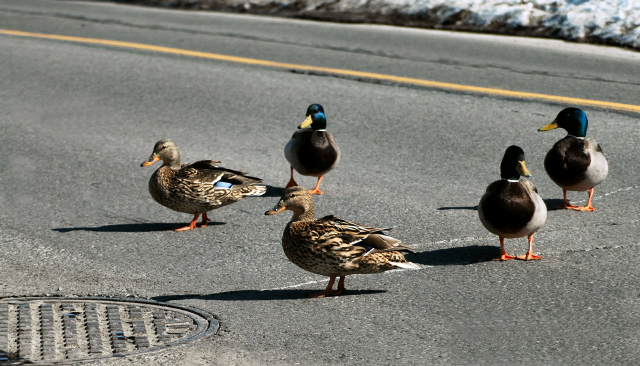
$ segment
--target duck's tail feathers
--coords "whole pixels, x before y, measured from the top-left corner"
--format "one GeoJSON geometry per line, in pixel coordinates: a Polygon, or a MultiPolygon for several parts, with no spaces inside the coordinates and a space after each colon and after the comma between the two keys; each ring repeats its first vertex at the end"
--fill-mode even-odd
{"type": "Polygon", "coordinates": [[[264,185],[250,185],[252,186],[245,187],[243,190],[243,196],[261,196],[265,194],[268,188],[264,185]]]}
{"type": "Polygon", "coordinates": [[[398,268],[405,269],[422,269],[422,266],[418,264],[411,262],[389,262],[393,265],[398,268]]]}

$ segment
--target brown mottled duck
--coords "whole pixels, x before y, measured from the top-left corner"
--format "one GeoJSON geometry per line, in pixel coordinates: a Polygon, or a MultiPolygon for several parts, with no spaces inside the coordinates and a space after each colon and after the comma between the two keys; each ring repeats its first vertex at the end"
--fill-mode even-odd
{"type": "Polygon", "coordinates": [[[310,295],[308,297],[324,297],[343,294],[345,290],[345,276],[355,274],[372,274],[400,268],[409,269],[420,269],[419,265],[407,261],[401,252],[413,252],[413,248],[403,244],[398,240],[383,234],[387,229],[368,227],[332,216],[316,219],[312,197],[304,187],[295,186],[285,189],[282,197],[272,211],[266,211],[267,216],[287,210],[294,212],[291,221],[286,225],[282,239],[283,250],[288,259],[304,270],[331,278],[324,292],[310,295]],[[337,291],[332,291],[336,277],[340,277],[337,291]]]}
{"type": "Polygon", "coordinates": [[[266,192],[266,186],[256,184],[262,182],[261,179],[249,176],[242,172],[225,168],[217,165],[221,161],[203,160],[192,163],[181,164],[178,149],[174,142],[168,139],[163,139],[155,144],[153,153],[141,166],[149,166],[162,159],[163,165],[154,172],[149,181],[149,190],[154,200],[164,206],[175,211],[186,213],[195,215],[193,219],[188,226],[174,229],[179,232],[196,228],[198,217],[202,215],[201,227],[206,227],[208,222],[207,212],[239,201],[246,196],[260,196],[266,192]]]}

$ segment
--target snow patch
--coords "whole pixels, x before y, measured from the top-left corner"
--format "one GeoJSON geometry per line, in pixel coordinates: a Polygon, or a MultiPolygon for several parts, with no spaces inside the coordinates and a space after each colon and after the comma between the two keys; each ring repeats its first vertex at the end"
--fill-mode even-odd
{"type": "Polygon", "coordinates": [[[123,1],[175,7],[243,12],[339,21],[380,23],[430,28],[472,31],[557,38],[580,42],[605,43],[640,49],[640,0],[289,0],[285,1],[277,0],[119,0],[123,1]]]}

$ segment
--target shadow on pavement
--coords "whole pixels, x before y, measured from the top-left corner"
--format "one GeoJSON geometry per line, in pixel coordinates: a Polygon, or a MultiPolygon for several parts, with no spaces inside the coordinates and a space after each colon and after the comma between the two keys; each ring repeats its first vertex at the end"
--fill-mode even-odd
{"type": "Polygon", "coordinates": [[[282,195],[284,191],[284,187],[276,187],[268,185],[266,185],[267,189],[265,194],[261,196],[264,197],[276,197],[280,198],[282,195]]]}
{"type": "Polygon", "coordinates": [[[543,199],[548,211],[562,210],[563,208],[556,206],[562,206],[565,200],[561,199],[543,199]]]}
{"type": "MultiPolygon", "coordinates": [[[[556,206],[560,206],[564,203],[563,199],[543,199],[548,211],[562,210],[562,208],[556,206]]],[[[473,210],[477,211],[479,206],[475,206],[457,206],[441,207],[436,210],[473,210]]]]}
{"type": "MultiPolygon", "coordinates": [[[[73,231],[84,231],[107,232],[144,232],[165,231],[169,231],[187,224],[189,222],[180,224],[176,223],[145,223],[123,224],[106,225],[95,227],[84,227],[62,228],[55,228],[51,230],[62,233],[65,233],[73,231]]],[[[225,225],[225,222],[209,222],[207,226],[212,226],[225,225]]]]}
{"type": "Polygon", "coordinates": [[[441,207],[436,210],[476,210],[478,210],[478,206],[477,205],[475,206],[462,206],[454,207],[456,206],[448,207],[441,207]]]}
{"type": "Polygon", "coordinates": [[[499,246],[476,246],[470,246],[442,249],[425,252],[420,252],[414,255],[407,255],[407,260],[417,263],[430,266],[451,265],[464,265],[488,261],[500,256],[501,252],[499,246]]]}
{"type": "MultiPolygon", "coordinates": [[[[170,295],[153,297],[152,300],[162,302],[191,299],[226,301],[245,301],[268,300],[281,300],[304,299],[306,295],[324,291],[324,286],[315,290],[311,289],[286,289],[264,290],[247,290],[231,291],[205,295],[201,294],[170,295]]],[[[347,288],[346,292],[339,297],[383,293],[388,292],[385,290],[350,290],[347,288]]]]}

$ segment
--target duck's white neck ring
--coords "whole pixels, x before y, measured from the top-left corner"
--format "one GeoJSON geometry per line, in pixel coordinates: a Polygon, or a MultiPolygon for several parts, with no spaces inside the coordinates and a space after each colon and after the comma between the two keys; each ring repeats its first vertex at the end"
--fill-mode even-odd
{"type": "Polygon", "coordinates": [[[318,130],[314,130],[317,131],[326,131],[326,129],[316,129],[318,130]]]}
{"type": "Polygon", "coordinates": [[[568,136],[572,137],[577,139],[584,140],[584,137],[580,137],[568,134],[568,136]]]}
{"type": "Polygon", "coordinates": [[[503,180],[507,180],[505,181],[512,183],[516,183],[520,181],[519,179],[513,180],[515,179],[504,179],[503,177],[503,180]]]}

